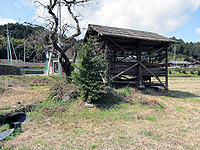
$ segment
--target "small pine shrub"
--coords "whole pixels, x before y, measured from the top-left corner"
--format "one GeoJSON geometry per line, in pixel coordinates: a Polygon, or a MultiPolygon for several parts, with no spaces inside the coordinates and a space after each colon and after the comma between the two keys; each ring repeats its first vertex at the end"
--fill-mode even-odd
{"type": "Polygon", "coordinates": [[[79,54],[80,58],[81,58],[78,65],[74,64],[73,63],[73,67],[77,68],[78,71],[74,72],[72,72],[71,77],[73,83],[78,86],[81,93],[81,95],[84,101],[87,101],[89,97],[94,100],[100,98],[98,92],[102,89],[104,88],[105,84],[104,84],[102,79],[104,75],[101,74],[101,71],[105,70],[106,66],[106,62],[105,60],[101,49],[95,45],[96,39],[95,39],[90,36],[87,40],[87,41],[82,47],[78,54],[79,54]]]}

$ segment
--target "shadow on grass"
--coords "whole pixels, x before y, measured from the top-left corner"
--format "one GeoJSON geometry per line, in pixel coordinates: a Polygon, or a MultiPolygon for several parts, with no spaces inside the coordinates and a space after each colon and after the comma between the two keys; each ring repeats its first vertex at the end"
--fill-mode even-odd
{"type": "Polygon", "coordinates": [[[94,101],[94,103],[96,106],[98,108],[102,110],[106,110],[112,108],[119,108],[119,105],[122,103],[127,103],[129,102],[125,100],[125,96],[123,95],[121,95],[117,92],[112,89],[106,89],[105,91],[100,93],[101,98],[97,99],[99,100],[94,101]]]}
{"type": "Polygon", "coordinates": [[[192,98],[197,97],[195,98],[200,98],[200,96],[193,94],[189,92],[178,91],[174,90],[170,90],[168,96],[174,98],[192,98]]]}
{"type": "Polygon", "coordinates": [[[0,111],[0,126],[4,125],[3,124],[4,116],[0,111]]]}
{"type": "Polygon", "coordinates": [[[160,96],[166,96],[174,98],[200,98],[200,96],[195,94],[193,94],[189,92],[180,91],[174,90],[169,90],[169,91],[158,88],[145,88],[147,89],[140,90],[143,94],[147,95],[160,96]]]}

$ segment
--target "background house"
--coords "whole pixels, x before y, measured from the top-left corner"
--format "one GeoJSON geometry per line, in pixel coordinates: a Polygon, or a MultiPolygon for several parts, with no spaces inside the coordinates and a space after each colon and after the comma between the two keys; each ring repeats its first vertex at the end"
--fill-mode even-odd
{"type": "MultiPolygon", "coordinates": [[[[58,57],[58,53],[55,49],[52,54],[50,65],[49,72],[49,74],[57,74],[58,72],[58,64],[59,62],[58,57]]],[[[75,48],[73,47],[74,48],[69,48],[65,53],[68,58],[70,62],[72,62],[75,56],[75,48]]],[[[45,73],[47,73],[49,61],[50,56],[50,52],[52,52],[52,46],[48,46],[50,47],[47,47],[46,56],[46,62],[45,73]]],[[[77,55],[75,64],[76,63],[80,60],[80,59],[78,55],[77,55]]],[[[76,51],[80,50],[77,47],[76,51]]],[[[63,45],[62,47],[64,48],[63,45]]]]}
{"type": "Polygon", "coordinates": [[[200,64],[197,60],[196,62],[192,62],[192,65],[191,63],[189,67],[200,67],[200,64]]]}
{"type": "Polygon", "coordinates": [[[173,61],[169,61],[168,63],[169,65],[168,66],[173,68],[178,67],[187,67],[191,64],[193,63],[185,61],[171,60],[173,61]]]}

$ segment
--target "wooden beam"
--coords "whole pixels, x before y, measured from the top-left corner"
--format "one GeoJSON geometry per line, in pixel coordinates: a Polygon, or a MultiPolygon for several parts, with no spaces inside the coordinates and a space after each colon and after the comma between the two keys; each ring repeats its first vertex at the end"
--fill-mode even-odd
{"type": "MultiPolygon", "coordinates": [[[[108,81],[110,81],[116,78],[121,75],[125,72],[138,65],[139,64],[137,61],[137,63],[128,68],[117,75],[113,77],[113,78],[108,81]]],[[[160,51],[167,46],[165,44],[165,46],[159,49],[150,55],[149,57],[151,57],[156,53],[160,51]]],[[[108,37],[106,38],[109,38],[115,45],[115,43],[119,46],[117,47],[121,47],[119,45],[108,37]]],[[[146,58],[141,61],[142,62],[144,61],[147,60],[146,58]]],[[[157,65],[156,63],[155,65],[157,65]]],[[[149,64],[148,63],[148,65],[149,65],[149,64]]]]}
{"type": "MultiPolygon", "coordinates": [[[[122,65],[131,66],[133,65],[138,62],[111,62],[109,63],[113,65],[124,66],[122,65]]],[[[144,64],[145,66],[149,68],[162,67],[164,66],[165,68],[165,64],[155,64],[147,63],[149,64],[144,64]]],[[[141,62],[143,62],[142,60],[141,62]]]]}
{"type": "MultiPolygon", "coordinates": [[[[142,67],[140,63],[138,65],[138,69],[137,74],[138,78],[137,82],[138,80],[137,86],[138,84],[138,87],[142,86],[143,82],[142,73],[142,67]]],[[[137,53],[137,59],[139,63],[142,59],[141,56],[142,58],[142,51],[141,46],[142,48],[141,42],[142,41],[138,40],[138,44],[137,48],[138,46],[137,53]]]]}
{"type": "Polygon", "coordinates": [[[153,63],[154,63],[161,53],[162,52],[161,50],[152,62],[153,63]]]}
{"type": "MultiPolygon", "coordinates": [[[[113,80],[127,71],[138,65],[140,63],[137,63],[135,64],[123,71],[118,74],[109,80],[109,81],[113,80]]],[[[156,53],[160,51],[164,48],[167,46],[165,46],[161,48],[156,51],[149,56],[150,57],[151,57],[156,53]]],[[[148,59],[143,59],[141,62],[145,61],[146,60],[148,59]]]]}
{"type": "MultiPolygon", "coordinates": [[[[118,47],[128,54],[134,59],[138,62],[137,65],[139,64],[143,67],[151,74],[167,89],[169,88],[164,84],[163,84],[161,80],[156,76],[147,68],[142,64],[142,60],[141,62],[139,61],[131,55],[124,49],[121,47],[109,37],[108,38],[108,39],[118,46],[118,47]]],[[[125,72],[129,70],[129,68],[131,69],[133,66],[136,66],[136,64],[132,66],[125,70],[120,73],[114,77],[113,76],[112,80],[117,77],[124,73],[125,72]]],[[[158,50],[160,50],[164,49],[162,48],[160,49],[158,50]]],[[[164,47],[166,47],[165,45],[164,47]]]]}
{"type": "MultiPolygon", "coordinates": [[[[105,50],[106,57],[105,60],[108,61],[108,54],[107,56],[108,50],[108,45],[107,47],[108,43],[107,35],[104,40],[105,50]]],[[[107,77],[109,70],[109,64],[107,64],[106,67],[105,72],[104,72],[106,76],[106,81],[108,78],[107,77]]]]}
{"type": "Polygon", "coordinates": [[[122,71],[115,76],[108,81],[110,81],[118,77],[129,70],[138,65],[138,63],[137,63],[132,66],[128,68],[123,71],[122,71]]]}
{"type": "Polygon", "coordinates": [[[165,50],[165,84],[168,88],[168,51],[166,47],[165,50]]]}

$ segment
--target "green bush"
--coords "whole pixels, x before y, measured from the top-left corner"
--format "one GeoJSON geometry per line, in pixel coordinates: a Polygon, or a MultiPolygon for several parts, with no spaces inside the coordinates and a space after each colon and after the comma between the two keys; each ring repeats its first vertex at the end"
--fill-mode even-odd
{"type": "Polygon", "coordinates": [[[102,78],[104,78],[104,75],[101,74],[101,71],[105,70],[106,66],[106,62],[103,56],[102,51],[100,48],[95,45],[96,40],[90,36],[87,40],[87,41],[82,47],[80,52],[79,53],[80,58],[81,58],[78,65],[74,64],[73,63],[73,67],[77,68],[78,71],[74,72],[73,71],[71,75],[72,81],[73,83],[78,86],[81,93],[81,95],[84,101],[87,101],[89,97],[92,99],[96,100],[96,99],[100,98],[99,91],[104,88],[105,84],[103,82],[102,78]]]}

